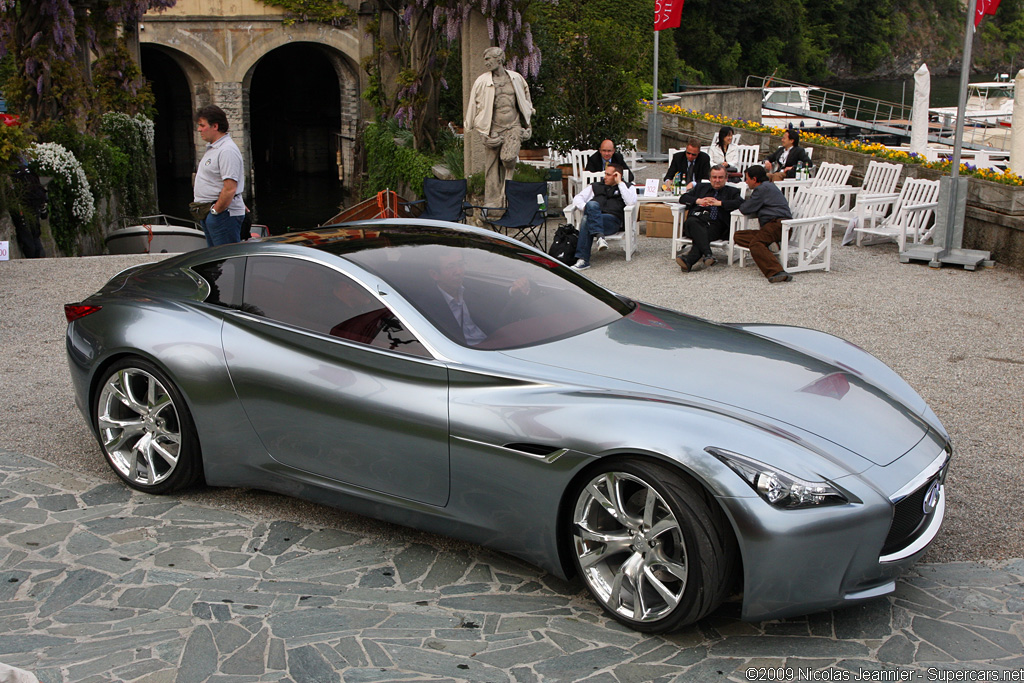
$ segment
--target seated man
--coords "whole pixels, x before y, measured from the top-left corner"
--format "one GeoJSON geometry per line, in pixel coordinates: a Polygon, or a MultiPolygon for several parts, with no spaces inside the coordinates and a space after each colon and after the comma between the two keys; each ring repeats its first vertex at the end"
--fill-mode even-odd
{"type": "Polygon", "coordinates": [[[730,213],[741,206],[742,200],[739,189],[726,184],[727,172],[725,166],[720,164],[710,168],[710,183],[701,183],[680,197],[679,202],[688,208],[688,214],[683,226],[684,234],[692,239],[692,245],[685,257],[681,250],[675,259],[683,272],[690,272],[700,260],[706,268],[715,264],[710,245],[711,241],[722,239],[729,235],[730,213]]]}
{"type": "Polygon", "coordinates": [[[792,276],[784,270],[778,259],[769,248],[771,244],[780,242],[782,230],[782,220],[792,217],[788,203],[780,189],[767,179],[766,171],[763,167],[754,165],[745,170],[745,180],[752,193],[740,206],[739,210],[745,215],[757,215],[760,226],[759,230],[736,231],[734,238],[735,244],[749,249],[754,261],[768,280],[772,283],[791,281],[792,276]]]}
{"type": "Polygon", "coordinates": [[[478,287],[468,289],[465,284],[465,260],[459,250],[451,249],[440,253],[428,273],[436,287],[426,287],[417,302],[442,332],[455,341],[470,346],[475,346],[486,340],[498,327],[511,321],[515,316],[517,305],[530,295],[530,282],[525,276],[517,279],[507,290],[497,294],[480,291],[478,287]]]}
{"type": "Polygon", "coordinates": [[[709,155],[700,150],[700,142],[695,138],[690,138],[684,151],[675,153],[663,180],[670,181],[681,172],[685,190],[690,190],[697,183],[703,180],[708,179],[711,165],[709,155]]]}
{"type": "Polygon", "coordinates": [[[601,143],[598,151],[591,155],[588,159],[584,170],[588,172],[603,172],[608,163],[614,163],[625,171],[629,170],[620,152],[616,151],[614,143],[610,139],[606,139],[601,143]]]}
{"type": "Polygon", "coordinates": [[[606,250],[608,246],[604,236],[616,233],[623,229],[625,221],[624,208],[636,204],[636,189],[622,179],[622,169],[613,163],[608,163],[605,168],[603,181],[596,182],[585,188],[573,198],[573,206],[584,211],[584,219],[579,229],[580,233],[577,244],[576,263],[571,267],[575,270],[584,270],[590,267],[590,260],[593,238],[597,237],[598,251],[606,250]]]}
{"type": "Polygon", "coordinates": [[[782,136],[782,145],[763,162],[767,175],[768,180],[775,181],[795,177],[797,164],[801,162],[807,167],[811,166],[811,161],[805,149],[799,146],[799,131],[789,128],[782,136]]]}

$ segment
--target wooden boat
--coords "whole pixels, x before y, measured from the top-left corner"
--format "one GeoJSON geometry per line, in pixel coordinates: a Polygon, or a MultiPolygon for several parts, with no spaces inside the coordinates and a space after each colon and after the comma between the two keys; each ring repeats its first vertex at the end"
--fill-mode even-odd
{"type": "Polygon", "coordinates": [[[199,225],[191,220],[178,218],[164,214],[139,217],[130,225],[112,232],[106,238],[106,245],[110,254],[179,253],[207,247],[205,234],[199,225]]]}
{"type": "Polygon", "coordinates": [[[339,213],[320,225],[325,226],[348,222],[381,218],[411,217],[419,214],[408,207],[408,202],[393,191],[387,190],[343,210],[339,213]]]}

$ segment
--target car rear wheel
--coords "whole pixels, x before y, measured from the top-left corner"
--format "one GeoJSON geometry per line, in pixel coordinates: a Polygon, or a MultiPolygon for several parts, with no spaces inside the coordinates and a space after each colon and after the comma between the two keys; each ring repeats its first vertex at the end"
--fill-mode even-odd
{"type": "Polygon", "coordinates": [[[592,595],[615,619],[641,632],[662,632],[696,622],[717,607],[727,594],[737,554],[735,541],[726,517],[706,491],[679,471],[647,461],[630,459],[612,461],[590,473],[576,492],[572,520],[573,554],[577,568],[592,595]]]}
{"type": "Polygon", "coordinates": [[[134,358],[120,361],[110,367],[98,390],[94,412],[96,429],[101,447],[109,464],[117,475],[133,488],[153,494],[167,493],[194,484],[202,473],[199,444],[192,419],[181,394],[171,381],[154,365],[142,359],[134,358]]]}

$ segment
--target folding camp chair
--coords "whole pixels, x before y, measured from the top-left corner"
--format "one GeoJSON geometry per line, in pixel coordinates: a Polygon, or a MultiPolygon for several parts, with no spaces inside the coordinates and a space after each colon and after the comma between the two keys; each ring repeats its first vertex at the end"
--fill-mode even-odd
{"type": "Polygon", "coordinates": [[[402,207],[409,214],[409,207],[420,205],[426,205],[418,217],[421,218],[465,223],[467,210],[472,206],[465,201],[467,190],[467,183],[466,179],[452,180],[442,180],[434,178],[426,178],[423,182],[423,189],[424,199],[403,203],[402,207]]]}
{"type": "Polygon", "coordinates": [[[482,220],[498,232],[503,231],[511,237],[527,242],[541,249],[545,249],[546,239],[546,217],[543,207],[547,207],[547,182],[520,182],[506,179],[505,186],[506,207],[473,207],[482,209],[482,220]],[[487,215],[504,209],[504,215],[494,221],[487,215]],[[542,198],[542,202],[538,203],[538,196],[542,198]]]}

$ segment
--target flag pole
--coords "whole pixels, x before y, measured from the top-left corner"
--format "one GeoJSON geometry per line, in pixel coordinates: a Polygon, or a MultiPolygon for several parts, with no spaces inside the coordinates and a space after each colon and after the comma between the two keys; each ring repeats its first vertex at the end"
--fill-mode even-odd
{"type": "MultiPolygon", "coordinates": [[[[939,179],[945,190],[946,205],[937,207],[935,218],[935,235],[942,227],[942,243],[933,237],[933,246],[909,245],[900,255],[901,264],[913,260],[928,260],[931,267],[940,267],[944,263],[963,265],[967,270],[973,270],[979,265],[992,265],[990,252],[962,249],[964,214],[966,198],[966,178],[961,182],[959,175],[969,75],[977,0],[968,0],[966,27],[962,60],[951,173],[949,177],[939,179]]],[[[940,191],[940,201],[944,196],[940,191]]]]}
{"type": "Polygon", "coordinates": [[[661,147],[661,135],[658,104],[658,79],[659,57],[659,31],[654,30],[654,51],[652,105],[652,111],[648,118],[648,133],[646,161],[660,161],[664,158],[660,151],[661,147]]]}

